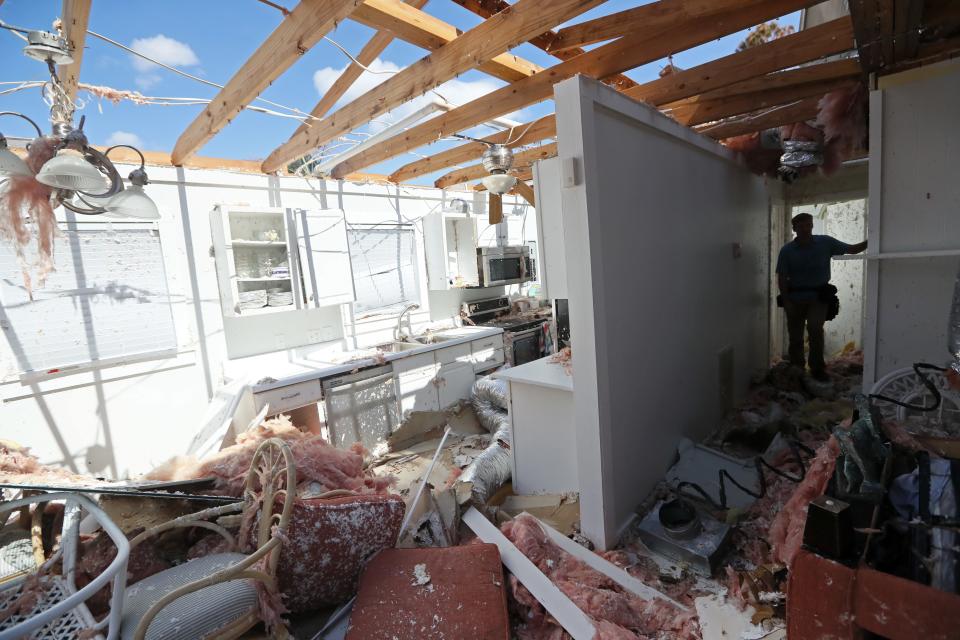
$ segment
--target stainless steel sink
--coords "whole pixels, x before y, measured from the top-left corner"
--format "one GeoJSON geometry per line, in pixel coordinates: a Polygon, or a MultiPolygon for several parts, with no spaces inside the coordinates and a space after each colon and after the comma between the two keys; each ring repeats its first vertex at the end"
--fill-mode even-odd
{"type": "Polygon", "coordinates": [[[455,338],[455,336],[450,336],[438,334],[424,334],[426,335],[416,336],[411,339],[423,345],[434,344],[447,341],[455,338]]]}
{"type": "Polygon", "coordinates": [[[412,350],[422,348],[424,345],[420,343],[402,342],[395,341],[375,346],[377,350],[384,353],[398,353],[412,350]]]}

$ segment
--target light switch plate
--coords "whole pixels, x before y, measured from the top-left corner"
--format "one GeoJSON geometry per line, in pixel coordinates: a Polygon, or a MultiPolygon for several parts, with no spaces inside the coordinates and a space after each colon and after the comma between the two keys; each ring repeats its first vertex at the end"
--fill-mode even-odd
{"type": "Polygon", "coordinates": [[[561,176],[562,186],[565,188],[575,187],[578,183],[577,166],[578,165],[577,158],[573,157],[562,158],[561,165],[561,176]]]}

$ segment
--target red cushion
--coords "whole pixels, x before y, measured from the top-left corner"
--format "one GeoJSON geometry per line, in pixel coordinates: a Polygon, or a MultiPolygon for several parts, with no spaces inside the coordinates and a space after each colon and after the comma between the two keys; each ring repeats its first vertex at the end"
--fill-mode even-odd
{"type": "Polygon", "coordinates": [[[355,593],[358,577],[369,559],[380,550],[393,547],[396,543],[405,510],[404,501],[398,496],[371,495],[328,499],[295,500],[287,533],[288,542],[283,545],[277,570],[278,586],[284,597],[284,603],[291,612],[307,611],[344,602],[355,593]]]}
{"type": "Polygon", "coordinates": [[[498,548],[491,544],[473,544],[465,546],[447,548],[391,549],[383,551],[370,562],[360,579],[358,596],[353,609],[346,640],[363,640],[376,639],[397,640],[432,639],[509,640],[510,633],[504,576],[498,548]],[[428,583],[418,584],[418,576],[429,575],[428,583]],[[417,572],[416,567],[424,564],[423,571],[417,572]]]}

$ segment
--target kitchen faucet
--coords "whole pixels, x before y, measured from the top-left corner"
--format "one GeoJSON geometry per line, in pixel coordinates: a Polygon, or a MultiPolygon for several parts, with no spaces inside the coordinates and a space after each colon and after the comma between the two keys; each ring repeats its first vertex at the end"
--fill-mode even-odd
{"type": "MultiPolygon", "coordinates": [[[[397,325],[394,331],[394,339],[398,341],[403,341],[403,339],[407,337],[402,334],[402,322],[405,315],[412,310],[419,309],[419,304],[413,303],[406,306],[400,313],[397,320],[397,325]]],[[[407,321],[408,329],[412,334],[412,326],[410,322],[409,315],[407,321]]]]}

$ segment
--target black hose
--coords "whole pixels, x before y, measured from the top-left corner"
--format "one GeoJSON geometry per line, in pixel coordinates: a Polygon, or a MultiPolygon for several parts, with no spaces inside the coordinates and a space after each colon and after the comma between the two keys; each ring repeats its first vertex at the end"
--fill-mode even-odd
{"type": "Polygon", "coordinates": [[[922,382],[934,397],[933,404],[929,407],[921,405],[915,405],[885,396],[878,394],[869,394],[869,398],[885,401],[909,409],[923,412],[927,412],[935,410],[939,407],[942,401],[942,397],[940,392],[936,385],[925,375],[920,370],[925,369],[945,372],[949,369],[928,363],[914,363],[913,368],[915,372],[922,382]]]}

